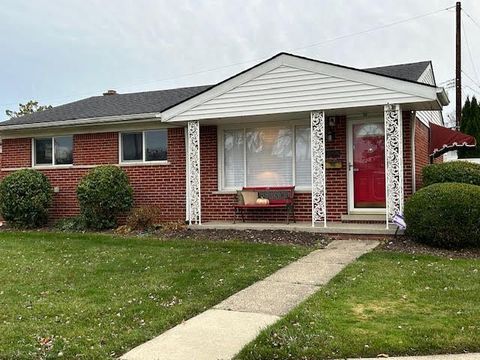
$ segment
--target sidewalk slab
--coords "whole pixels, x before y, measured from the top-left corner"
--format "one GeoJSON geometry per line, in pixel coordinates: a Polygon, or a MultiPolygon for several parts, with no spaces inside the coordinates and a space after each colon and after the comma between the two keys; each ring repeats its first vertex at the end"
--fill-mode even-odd
{"type": "Polygon", "coordinates": [[[314,263],[327,266],[330,264],[348,264],[356,259],[366,252],[362,250],[358,250],[340,251],[336,249],[325,248],[327,249],[316,250],[301,258],[297,262],[301,263],[305,262],[314,263]]]}
{"type": "Polygon", "coordinates": [[[243,346],[254,339],[262,329],[272,324],[278,320],[278,316],[264,314],[218,310],[208,310],[190,319],[183,323],[178,325],[159,336],[123,355],[120,359],[127,360],[217,360],[223,360],[230,359],[243,348],[243,346]]]}
{"type": "Polygon", "coordinates": [[[317,286],[284,282],[264,281],[260,281],[233,295],[213,308],[227,310],[251,312],[269,314],[281,316],[287,313],[306,298],[311,295],[319,289],[317,286]]]}
{"type": "Polygon", "coordinates": [[[312,285],[324,285],[347,265],[345,264],[320,264],[309,262],[295,262],[279,270],[275,273],[265,279],[265,281],[283,282],[312,285]]]}

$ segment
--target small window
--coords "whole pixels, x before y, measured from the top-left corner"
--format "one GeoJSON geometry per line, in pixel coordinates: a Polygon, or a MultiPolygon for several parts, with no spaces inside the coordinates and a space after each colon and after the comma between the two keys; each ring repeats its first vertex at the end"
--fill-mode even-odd
{"type": "Polygon", "coordinates": [[[127,133],[122,135],[122,161],[126,162],[129,161],[143,161],[142,148],[142,133],[127,133]]]}
{"type": "Polygon", "coordinates": [[[73,164],[73,136],[62,136],[60,137],[56,137],[40,138],[34,139],[34,161],[35,165],[69,165],[73,164]]]}
{"type": "Polygon", "coordinates": [[[167,160],[167,132],[162,130],[157,131],[149,131],[145,132],[145,161],[162,161],[167,160]]]}
{"type": "Polygon", "coordinates": [[[123,133],[121,135],[121,162],[144,162],[167,161],[167,129],[162,130],[154,130],[141,132],[123,133]]]}

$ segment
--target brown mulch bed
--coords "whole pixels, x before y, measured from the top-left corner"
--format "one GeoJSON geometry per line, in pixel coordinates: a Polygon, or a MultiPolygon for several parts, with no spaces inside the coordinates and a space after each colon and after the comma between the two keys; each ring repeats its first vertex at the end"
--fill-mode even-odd
{"type": "Polygon", "coordinates": [[[438,256],[450,258],[480,258],[480,248],[456,249],[445,249],[437,248],[426,245],[416,243],[406,237],[401,237],[394,240],[388,241],[379,246],[377,249],[389,251],[402,252],[414,255],[418,255],[422,254],[438,256]]]}
{"type": "Polygon", "coordinates": [[[225,229],[219,230],[214,230],[208,229],[202,230],[180,229],[178,230],[157,232],[157,235],[165,239],[207,240],[212,241],[226,241],[230,240],[243,241],[262,244],[278,244],[301,245],[308,246],[325,247],[330,241],[318,234],[305,232],[278,230],[229,230],[225,229]]]}
{"type": "Polygon", "coordinates": [[[325,247],[330,241],[324,237],[317,233],[300,232],[279,230],[226,230],[228,229],[214,230],[208,229],[202,230],[180,229],[168,231],[165,230],[156,232],[152,235],[167,239],[203,240],[212,241],[227,241],[231,240],[255,243],[278,244],[301,245],[306,246],[325,247]]]}
{"type": "MultiPolygon", "coordinates": [[[[154,231],[130,231],[125,226],[121,226],[115,230],[111,230],[99,231],[98,233],[129,237],[133,236],[142,237],[158,238],[166,240],[176,240],[176,239],[208,241],[241,241],[253,243],[294,245],[298,245],[322,248],[332,241],[317,233],[277,230],[236,230],[222,229],[218,230],[210,229],[195,230],[189,229],[183,224],[177,223],[166,223],[164,229],[160,228],[154,231]]],[[[49,227],[37,229],[35,231],[62,231],[49,227]]],[[[9,231],[16,230],[6,226],[2,226],[0,231],[9,231]]]]}

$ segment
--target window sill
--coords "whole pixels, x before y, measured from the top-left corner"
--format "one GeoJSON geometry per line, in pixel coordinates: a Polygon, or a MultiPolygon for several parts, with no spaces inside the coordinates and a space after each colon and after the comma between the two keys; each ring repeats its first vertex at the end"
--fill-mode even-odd
{"type": "MultiPolygon", "coordinates": [[[[237,190],[220,190],[216,191],[213,191],[212,194],[215,195],[229,195],[236,194],[237,192],[237,190]]],[[[299,189],[295,189],[295,191],[294,192],[298,194],[304,194],[302,193],[309,194],[312,192],[311,189],[305,188],[301,188],[299,189]]],[[[242,189],[237,189],[240,190],[242,189]]]]}
{"type": "Polygon", "coordinates": [[[172,164],[168,161],[151,161],[147,162],[122,162],[118,164],[123,167],[134,166],[163,166],[172,164]]]}
{"type": "Polygon", "coordinates": [[[75,165],[71,164],[66,164],[62,165],[35,165],[31,168],[39,170],[58,169],[66,169],[75,167],[75,165]]]}

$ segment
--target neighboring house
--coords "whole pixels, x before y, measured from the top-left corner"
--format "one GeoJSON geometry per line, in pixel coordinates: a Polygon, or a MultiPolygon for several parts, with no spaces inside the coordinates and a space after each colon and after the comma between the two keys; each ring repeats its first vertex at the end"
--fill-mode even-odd
{"type": "MultiPolygon", "coordinates": [[[[295,185],[295,213],[298,221],[312,221],[319,226],[348,219],[352,215],[383,215],[389,219],[403,211],[404,200],[421,185],[421,170],[429,161],[429,122],[443,125],[441,110],[449,101],[443,88],[436,86],[431,61],[366,69],[356,69],[284,53],[279,54],[215,85],[116,95],[114,91],[0,123],[0,135],[3,141],[2,176],[17,169],[34,167],[49,177],[56,191],[51,212],[54,219],[78,214],[75,190],[80,178],[91,168],[103,164],[117,164],[127,172],[134,190],[135,205],[157,205],[162,208],[164,220],[188,220],[193,223],[221,220],[232,221],[234,217],[235,191],[245,185],[266,186],[295,185]]],[[[284,221],[284,215],[274,210],[253,212],[249,220],[284,221]]]]}

